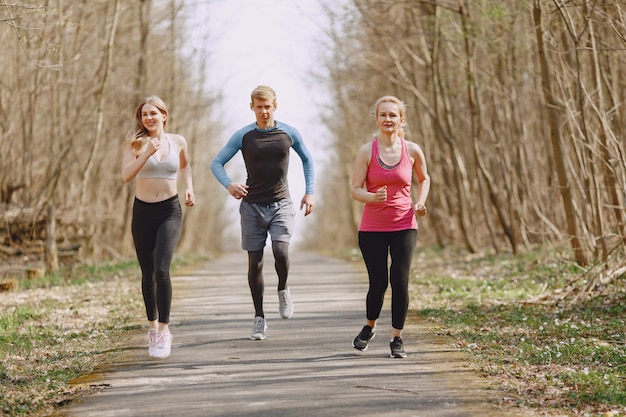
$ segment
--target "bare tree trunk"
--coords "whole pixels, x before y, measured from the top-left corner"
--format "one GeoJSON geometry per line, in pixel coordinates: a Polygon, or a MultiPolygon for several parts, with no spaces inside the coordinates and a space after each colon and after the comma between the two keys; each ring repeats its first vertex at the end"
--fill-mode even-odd
{"type": "Polygon", "coordinates": [[[591,139],[589,132],[589,123],[587,119],[586,102],[586,95],[584,91],[583,70],[581,59],[581,48],[583,33],[592,34],[587,30],[592,28],[587,17],[589,12],[584,2],[579,6],[582,19],[586,20],[581,31],[577,33],[574,21],[574,17],[560,0],[553,0],[567,30],[574,44],[573,59],[570,64],[576,75],[572,82],[575,86],[576,97],[574,101],[577,107],[570,116],[572,129],[572,137],[580,137],[583,146],[581,150],[577,140],[572,141],[572,147],[579,160],[580,177],[584,185],[582,189],[585,201],[580,207],[582,214],[581,219],[583,230],[593,230],[593,234],[587,238],[587,242],[597,256],[597,249],[599,243],[604,257],[608,256],[608,250],[604,236],[604,221],[600,203],[602,199],[598,182],[596,157],[594,153],[595,145],[591,139]],[[586,224],[584,219],[591,219],[586,224]]]}
{"type": "MultiPolygon", "coordinates": [[[[488,170],[482,156],[479,145],[481,138],[482,127],[481,106],[476,77],[475,61],[472,42],[470,38],[471,32],[469,26],[469,11],[464,0],[459,0],[459,12],[462,24],[465,44],[466,60],[466,73],[468,96],[471,118],[471,131],[474,154],[479,170],[486,184],[491,203],[498,216],[499,221],[505,234],[508,238],[514,253],[518,254],[518,242],[508,221],[507,221],[504,208],[498,197],[498,188],[491,174],[488,170]]],[[[485,212],[486,219],[490,216],[485,212]]]]}
{"type": "MultiPolygon", "coordinates": [[[[111,71],[113,56],[114,42],[121,6],[121,0],[116,0],[114,8],[113,17],[109,34],[105,59],[105,65],[101,83],[96,94],[97,98],[96,111],[96,123],[91,150],[84,169],[81,184],[79,198],[80,203],[78,215],[78,224],[82,225],[86,213],[89,206],[87,203],[92,194],[89,194],[89,186],[92,185],[92,173],[99,150],[102,134],[104,115],[104,108],[106,97],[106,90],[111,71]]],[[[83,237],[85,240],[85,245],[84,249],[86,256],[91,258],[97,257],[95,243],[98,229],[94,223],[86,225],[88,231],[83,231],[83,237]]]]}
{"type": "MultiPolygon", "coordinates": [[[[431,75],[434,88],[433,94],[435,103],[431,113],[435,118],[435,126],[440,137],[444,139],[450,151],[450,157],[454,171],[454,186],[458,200],[459,222],[463,240],[468,250],[472,253],[477,253],[478,249],[470,231],[473,230],[469,218],[470,204],[468,196],[470,193],[469,188],[469,180],[463,156],[458,147],[456,138],[452,134],[451,122],[450,120],[452,112],[448,104],[446,97],[446,93],[447,89],[444,84],[444,79],[440,74],[439,34],[439,29],[435,28],[432,46],[432,70],[431,75]],[[439,118],[439,103],[441,103],[443,116],[439,118]]],[[[435,6],[434,15],[437,27],[440,25],[440,6],[435,6]]]]}
{"type": "Polygon", "coordinates": [[[47,207],[46,232],[46,247],[45,256],[46,272],[54,272],[59,270],[59,266],[58,253],[56,241],[56,217],[54,204],[48,202],[47,207]]]}
{"type": "Polygon", "coordinates": [[[87,191],[90,183],[94,162],[99,150],[99,145],[101,140],[104,116],[104,109],[106,97],[106,90],[112,66],[114,43],[121,6],[121,0],[115,0],[114,12],[108,39],[104,73],[98,93],[98,99],[96,113],[96,127],[90,154],[87,160],[83,173],[80,196],[81,208],[79,215],[79,222],[81,222],[87,207],[86,203],[89,196],[87,191]]]}
{"type": "Polygon", "coordinates": [[[540,0],[534,0],[533,14],[539,59],[540,63],[544,98],[546,102],[546,111],[550,127],[550,133],[553,152],[553,156],[559,181],[559,187],[566,216],[569,238],[574,254],[576,262],[580,265],[586,265],[588,262],[588,258],[582,245],[578,233],[578,227],[575,208],[566,169],[565,157],[562,148],[557,110],[559,106],[553,93],[549,66],[544,44],[542,22],[542,14],[540,0]]]}
{"type": "MultiPolygon", "coordinates": [[[[601,162],[600,171],[608,193],[608,198],[613,216],[623,244],[626,244],[626,218],[624,213],[622,196],[618,195],[618,190],[623,189],[619,183],[618,176],[616,172],[618,164],[611,163],[616,158],[611,155],[612,145],[608,138],[616,136],[611,129],[609,118],[610,112],[606,109],[612,107],[610,102],[611,96],[610,92],[605,94],[608,89],[603,80],[606,76],[604,67],[599,56],[597,41],[595,34],[594,26],[591,19],[587,19],[592,44],[591,47],[593,64],[592,67],[593,79],[598,96],[598,106],[594,107],[599,124],[600,130],[598,137],[600,143],[598,149],[601,162]]],[[[612,11],[608,10],[608,6],[604,5],[605,9],[604,12],[608,17],[612,11]]],[[[615,152],[618,156],[620,152],[615,152]]],[[[601,32],[600,37],[604,36],[601,32]]]]}

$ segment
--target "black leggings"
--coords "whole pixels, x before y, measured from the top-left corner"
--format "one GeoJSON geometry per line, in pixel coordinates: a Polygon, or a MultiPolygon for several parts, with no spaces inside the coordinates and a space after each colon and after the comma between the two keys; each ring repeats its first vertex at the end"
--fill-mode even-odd
{"type": "Polygon", "coordinates": [[[408,284],[412,259],[417,241],[417,230],[411,229],[395,232],[359,232],[359,244],[368,273],[369,281],[369,288],[366,300],[366,316],[368,320],[377,320],[383,307],[384,297],[390,281],[392,292],[391,302],[392,327],[399,330],[403,329],[408,309],[409,298],[408,293],[408,284]],[[391,255],[391,268],[388,268],[388,255],[391,255]]]}
{"type": "MultiPolygon", "coordinates": [[[[264,289],[263,266],[263,249],[258,251],[248,251],[248,258],[249,262],[248,267],[248,281],[252,297],[256,316],[264,317],[263,302],[264,289]]],[[[285,290],[289,268],[289,260],[288,253],[289,243],[280,241],[272,241],[272,248],[275,261],[275,267],[278,277],[278,290],[285,290]]]]}
{"type": "Polygon", "coordinates": [[[147,317],[149,321],[157,320],[162,323],[169,323],[169,319],[172,295],[170,268],[174,252],[182,231],[182,209],[177,195],[163,201],[154,203],[147,203],[135,198],[131,229],[137,256],[142,272],[142,291],[147,317]]]}

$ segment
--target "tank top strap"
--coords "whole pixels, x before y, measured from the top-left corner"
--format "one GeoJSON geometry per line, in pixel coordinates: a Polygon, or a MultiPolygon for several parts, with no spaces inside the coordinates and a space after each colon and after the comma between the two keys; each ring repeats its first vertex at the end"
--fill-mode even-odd
{"type": "Polygon", "coordinates": [[[379,140],[377,137],[372,143],[371,155],[372,161],[376,161],[378,159],[379,153],[379,148],[378,146],[379,140]]]}

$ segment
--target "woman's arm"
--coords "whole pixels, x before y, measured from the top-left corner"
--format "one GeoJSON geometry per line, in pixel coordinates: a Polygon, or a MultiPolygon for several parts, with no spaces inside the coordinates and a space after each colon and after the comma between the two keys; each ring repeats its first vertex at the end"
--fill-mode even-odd
{"type": "Polygon", "coordinates": [[[180,150],[180,171],[183,182],[185,189],[185,204],[188,206],[193,206],[195,203],[195,195],[193,189],[192,171],[188,154],[188,147],[186,139],[183,136],[177,135],[177,140],[179,144],[180,150]]]}
{"type": "Polygon", "coordinates": [[[406,142],[410,143],[409,150],[410,155],[413,159],[413,169],[416,174],[418,183],[417,200],[415,206],[415,210],[419,216],[424,216],[426,213],[426,208],[425,203],[429,193],[430,187],[430,177],[428,173],[426,160],[422,149],[416,144],[412,142],[406,142]]]}
{"type": "Polygon", "coordinates": [[[124,145],[124,150],[121,173],[123,182],[128,182],[135,178],[138,173],[152,154],[156,152],[156,149],[149,140],[146,149],[138,157],[134,153],[132,147],[129,143],[124,145]]]}
{"type": "Polygon", "coordinates": [[[358,152],[354,163],[351,187],[351,197],[356,200],[363,203],[369,203],[386,201],[387,197],[387,193],[386,186],[379,188],[376,193],[369,192],[364,188],[371,156],[372,147],[372,143],[370,142],[362,145],[358,152]]]}

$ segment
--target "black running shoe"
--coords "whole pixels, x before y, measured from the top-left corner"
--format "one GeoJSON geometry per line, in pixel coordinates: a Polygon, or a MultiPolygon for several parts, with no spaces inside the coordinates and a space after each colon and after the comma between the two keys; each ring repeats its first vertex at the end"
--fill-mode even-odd
{"type": "Polygon", "coordinates": [[[373,339],[376,331],[366,324],[361,331],[352,342],[352,346],[356,349],[363,351],[367,350],[368,345],[369,341],[373,339]]]}
{"type": "Polygon", "coordinates": [[[407,356],[406,352],[404,351],[402,338],[398,336],[396,336],[390,343],[390,347],[391,351],[390,356],[392,358],[406,358],[407,356]]]}

